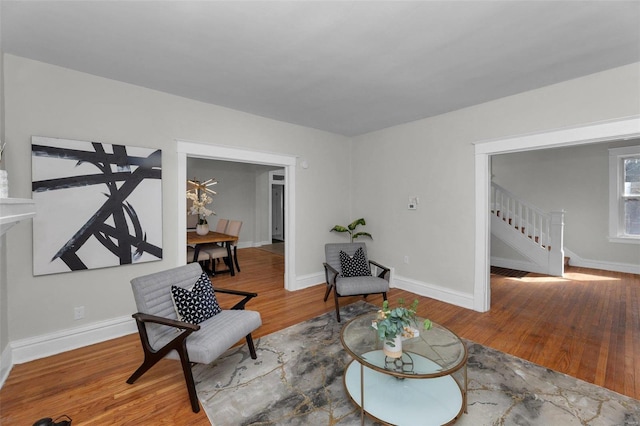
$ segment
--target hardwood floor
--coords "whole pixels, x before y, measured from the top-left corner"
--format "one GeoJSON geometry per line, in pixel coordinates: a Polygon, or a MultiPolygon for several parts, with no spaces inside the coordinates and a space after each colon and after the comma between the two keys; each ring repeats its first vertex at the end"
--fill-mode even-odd
{"type": "MultiPolygon", "coordinates": [[[[640,276],[569,267],[565,279],[544,277],[532,274],[520,279],[492,276],[492,310],[486,313],[478,313],[396,289],[391,290],[389,296],[393,302],[402,297],[409,301],[416,297],[420,300],[419,314],[446,326],[463,337],[635,398],[640,399],[640,322],[640,276]]],[[[164,359],[131,386],[124,382],[143,360],[137,334],[124,337],[27,363],[14,366],[0,393],[0,425],[32,425],[38,418],[70,415],[74,425],[208,425],[208,420],[203,411],[192,413],[179,362],[164,359]]],[[[295,292],[283,290],[283,258],[259,249],[241,249],[239,253],[241,272],[234,277],[223,275],[213,278],[215,286],[255,291],[260,295],[246,307],[261,312],[264,324],[253,336],[259,337],[326,312],[334,311],[332,298],[323,304],[325,286],[321,285],[295,292]]],[[[232,300],[226,295],[219,295],[221,305],[229,305],[232,300]]],[[[341,298],[341,306],[361,298],[341,298]]],[[[368,298],[371,303],[382,304],[381,296],[368,298]]]]}

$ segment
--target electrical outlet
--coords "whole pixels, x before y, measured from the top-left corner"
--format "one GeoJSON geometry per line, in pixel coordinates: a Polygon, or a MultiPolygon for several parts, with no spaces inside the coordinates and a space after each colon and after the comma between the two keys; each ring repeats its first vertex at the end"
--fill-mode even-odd
{"type": "Polygon", "coordinates": [[[84,306],[79,306],[74,308],[74,320],[79,320],[84,318],[85,314],[85,310],[84,306]]]}
{"type": "Polygon", "coordinates": [[[404,262],[405,264],[409,264],[409,257],[410,256],[406,255],[404,257],[404,262]]]}

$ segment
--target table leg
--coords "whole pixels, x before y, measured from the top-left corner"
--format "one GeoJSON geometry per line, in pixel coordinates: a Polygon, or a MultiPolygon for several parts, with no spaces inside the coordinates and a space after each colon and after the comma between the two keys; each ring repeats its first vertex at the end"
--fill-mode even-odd
{"type": "Polygon", "coordinates": [[[364,426],[364,419],[365,417],[364,412],[365,414],[364,405],[364,366],[361,362],[360,365],[360,371],[361,377],[360,375],[361,381],[361,411],[361,426],[364,426]]]}
{"type": "Polygon", "coordinates": [[[232,255],[231,244],[230,242],[227,242],[226,245],[229,263],[228,267],[229,267],[230,274],[231,276],[235,276],[235,272],[233,264],[233,260],[234,260],[232,255]]]}
{"type": "Polygon", "coordinates": [[[468,414],[467,404],[468,402],[467,396],[468,394],[468,384],[467,367],[467,363],[465,360],[464,370],[463,375],[464,373],[464,391],[463,400],[464,414],[468,414]]]}

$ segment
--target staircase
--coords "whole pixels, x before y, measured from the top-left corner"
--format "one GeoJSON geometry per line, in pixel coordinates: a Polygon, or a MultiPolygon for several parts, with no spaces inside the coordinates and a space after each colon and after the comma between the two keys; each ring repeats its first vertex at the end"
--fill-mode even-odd
{"type": "Polygon", "coordinates": [[[563,245],[564,211],[547,213],[517,197],[497,184],[492,183],[491,190],[491,233],[511,247],[532,263],[531,271],[556,276],[563,276],[565,263],[563,245]]]}

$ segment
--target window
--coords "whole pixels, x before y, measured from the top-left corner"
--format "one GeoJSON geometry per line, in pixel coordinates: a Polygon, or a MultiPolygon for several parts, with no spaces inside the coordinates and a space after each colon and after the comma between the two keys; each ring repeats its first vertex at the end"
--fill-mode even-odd
{"type": "Polygon", "coordinates": [[[610,241],[640,243],[640,145],[632,147],[609,149],[610,189],[610,208],[609,233],[610,241]]]}

